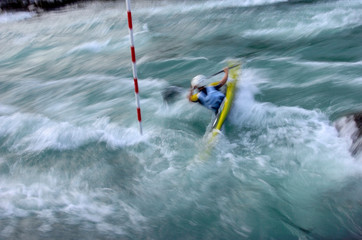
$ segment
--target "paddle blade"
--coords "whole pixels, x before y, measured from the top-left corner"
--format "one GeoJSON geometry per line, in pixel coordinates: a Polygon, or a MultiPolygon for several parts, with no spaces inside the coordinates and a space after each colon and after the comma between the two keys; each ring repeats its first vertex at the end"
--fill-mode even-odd
{"type": "Polygon", "coordinates": [[[173,102],[177,96],[179,96],[183,91],[184,90],[180,87],[174,86],[170,86],[166,88],[162,91],[162,96],[164,101],[168,103],[173,102]]]}

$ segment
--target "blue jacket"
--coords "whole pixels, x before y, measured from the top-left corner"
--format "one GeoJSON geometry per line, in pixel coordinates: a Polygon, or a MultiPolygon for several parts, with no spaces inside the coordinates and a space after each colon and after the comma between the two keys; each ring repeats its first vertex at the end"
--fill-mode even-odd
{"type": "Polygon", "coordinates": [[[222,92],[218,91],[219,87],[217,86],[208,86],[202,91],[197,94],[198,100],[198,102],[207,108],[212,110],[216,112],[214,113],[217,113],[220,106],[225,96],[222,92]]]}

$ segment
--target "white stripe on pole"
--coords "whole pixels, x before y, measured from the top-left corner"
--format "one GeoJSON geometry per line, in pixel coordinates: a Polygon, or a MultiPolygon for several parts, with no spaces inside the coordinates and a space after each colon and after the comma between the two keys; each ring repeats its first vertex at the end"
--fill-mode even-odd
{"type": "Polygon", "coordinates": [[[130,44],[132,63],[133,76],[134,80],[135,92],[137,111],[137,118],[138,116],[140,134],[142,135],[142,131],[140,103],[139,96],[138,80],[137,76],[136,59],[134,43],[133,32],[132,16],[131,13],[130,0],[126,0],[127,16],[128,20],[129,32],[130,44]]]}

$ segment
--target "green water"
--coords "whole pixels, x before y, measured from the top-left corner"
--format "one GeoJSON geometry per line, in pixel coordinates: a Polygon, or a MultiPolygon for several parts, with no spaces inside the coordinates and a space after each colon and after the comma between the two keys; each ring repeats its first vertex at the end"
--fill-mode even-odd
{"type": "Polygon", "coordinates": [[[88,3],[38,15],[26,13],[0,13],[0,239],[358,239],[362,238],[362,177],[361,157],[351,157],[349,150],[350,139],[339,137],[332,123],[345,114],[361,110],[362,94],[362,1],[282,1],[272,0],[166,1],[135,1],[132,8],[144,135],[139,135],[135,104],[125,6],[124,2],[88,3]],[[199,157],[205,146],[205,133],[213,114],[199,105],[189,103],[186,97],[191,78],[198,74],[210,75],[222,69],[230,58],[243,61],[241,78],[234,104],[217,144],[207,158],[199,157]],[[170,102],[163,101],[162,91],[170,86],[178,86],[183,91],[170,102]]]}

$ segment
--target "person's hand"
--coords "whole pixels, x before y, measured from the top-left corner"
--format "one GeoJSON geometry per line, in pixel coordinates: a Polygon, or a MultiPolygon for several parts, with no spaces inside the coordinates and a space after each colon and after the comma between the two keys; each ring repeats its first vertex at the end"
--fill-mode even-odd
{"type": "Polygon", "coordinates": [[[225,67],[224,70],[225,73],[228,73],[229,69],[228,67],[225,67]]]}

